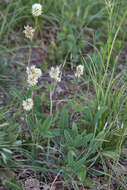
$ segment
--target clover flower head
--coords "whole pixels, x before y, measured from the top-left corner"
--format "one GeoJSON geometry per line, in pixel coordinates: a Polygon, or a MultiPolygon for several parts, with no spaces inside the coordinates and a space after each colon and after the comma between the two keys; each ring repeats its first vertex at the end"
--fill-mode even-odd
{"type": "Polygon", "coordinates": [[[42,74],[41,70],[39,68],[35,68],[36,74],[35,74],[37,78],[40,78],[42,74]]]}
{"type": "Polygon", "coordinates": [[[27,67],[26,71],[28,75],[35,75],[36,74],[36,70],[35,65],[30,66],[32,67],[27,67]]]}
{"type": "Polygon", "coordinates": [[[24,29],[26,30],[22,31],[25,33],[25,37],[31,40],[32,41],[35,30],[36,29],[34,29],[28,25],[23,27],[25,28],[24,29]]]}
{"type": "Polygon", "coordinates": [[[82,65],[78,65],[76,69],[76,71],[75,75],[77,78],[81,77],[82,74],[83,76],[84,66],[82,65]]]}
{"type": "Polygon", "coordinates": [[[33,105],[33,100],[30,98],[29,98],[25,100],[24,99],[22,105],[24,110],[29,111],[32,109],[33,105]]]}
{"type": "Polygon", "coordinates": [[[42,5],[37,3],[36,3],[32,5],[32,15],[36,17],[40,16],[42,13],[42,5]]]}
{"type": "Polygon", "coordinates": [[[35,86],[37,84],[38,80],[38,78],[40,78],[42,74],[41,70],[38,68],[37,69],[34,65],[30,67],[27,67],[26,71],[28,75],[28,77],[27,81],[30,86],[35,86]]]}
{"type": "Polygon", "coordinates": [[[28,75],[28,77],[27,81],[30,86],[35,86],[38,82],[38,78],[33,75],[28,75]]]}
{"type": "Polygon", "coordinates": [[[49,73],[50,77],[54,79],[59,82],[61,81],[60,75],[60,71],[59,67],[53,68],[55,67],[51,67],[51,69],[49,73]]]}
{"type": "Polygon", "coordinates": [[[28,76],[31,75],[35,76],[37,78],[41,77],[42,73],[40,69],[35,67],[34,65],[30,67],[27,67],[26,73],[27,71],[28,76]]]}

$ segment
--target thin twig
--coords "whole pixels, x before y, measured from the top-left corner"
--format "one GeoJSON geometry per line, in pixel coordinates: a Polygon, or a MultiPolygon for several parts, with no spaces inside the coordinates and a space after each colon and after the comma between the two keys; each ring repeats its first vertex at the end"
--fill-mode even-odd
{"type": "Polygon", "coordinates": [[[54,180],[51,185],[50,190],[53,190],[53,187],[57,179],[60,174],[61,170],[60,170],[56,176],[54,180]]]}

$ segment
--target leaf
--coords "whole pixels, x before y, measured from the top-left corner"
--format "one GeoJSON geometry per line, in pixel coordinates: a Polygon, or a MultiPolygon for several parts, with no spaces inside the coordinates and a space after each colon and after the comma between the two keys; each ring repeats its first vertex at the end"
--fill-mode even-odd
{"type": "Polygon", "coordinates": [[[14,142],[13,145],[21,145],[22,143],[22,141],[20,140],[18,140],[14,142]]]}
{"type": "Polygon", "coordinates": [[[51,126],[51,120],[52,122],[51,118],[52,120],[51,116],[48,116],[43,123],[44,124],[40,124],[39,127],[40,134],[43,136],[46,134],[51,126]]]}
{"type": "Polygon", "coordinates": [[[73,144],[73,140],[71,136],[67,130],[64,130],[64,136],[66,140],[67,143],[72,146],[73,144]]]}
{"type": "Polygon", "coordinates": [[[85,180],[86,176],[86,171],[87,173],[86,167],[87,166],[83,165],[82,166],[79,170],[77,175],[78,175],[79,180],[82,182],[85,180]]]}
{"type": "Polygon", "coordinates": [[[2,128],[9,125],[9,123],[2,123],[4,124],[0,124],[0,128],[2,128]]]}
{"type": "Polygon", "coordinates": [[[11,154],[12,154],[12,151],[6,148],[2,148],[3,151],[8,153],[11,154]]]}
{"type": "Polygon", "coordinates": [[[76,146],[78,147],[83,146],[81,147],[87,146],[88,142],[92,139],[93,135],[92,133],[89,134],[85,136],[81,136],[83,137],[79,136],[79,141],[76,142],[76,146]]]}
{"type": "Polygon", "coordinates": [[[16,131],[17,127],[17,125],[12,125],[8,127],[6,131],[8,132],[6,133],[9,133],[15,131],[16,131]]]}
{"type": "Polygon", "coordinates": [[[61,117],[59,123],[60,132],[62,139],[62,143],[64,139],[63,140],[64,134],[64,130],[67,129],[68,129],[68,112],[66,108],[64,107],[62,110],[61,117]]]}
{"type": "Polygon", "coordinates": [[[26,119],[27,124],[31,133],[34,132],[35,126],[35,124],[33,120],[29,115],[26,119]]]}
{"type": "Polygon", "coordinates": [[[73,152],[72,150],[68,152],[68,163],[70,167],[73,167],[74,161],[73,157],[76,156],[74,152],[74,150],[73,152]]]}
{"type": "Polygon", "coordinates": [[[105,172],[98,170],[97,170],[93,168],[91,168],[91,174],[95,176],[105,176],[103,175],[111,177],[113,176],[105,172]]]}
{"type": "Polygon", "coordinates": [[[69,34],[68,37],[68,42],[69,40],[73,42],[74,40],[75,42],[75,38],[73,34],[69,34]]]}
{"type": "Polygon", "coordinates": [[[118,151],[104,151],[103,150],[102,155],[113,159],[117,159],[119,156],[118,151]]]}
{"type": "Polygon", "coordinates": [[[73,136],[77,136],[78,134],[78,129],[76,123],[73,122],[72,129],[73,136]]]}
{"type": "Polygon", "coordinates": [[[11,189],[12,190],[14,189],[19,190],[23,190],[23,187],[20,181],[17,186],[16,181],[15,183],[10,181],[6,181],[5,186],[6,187],[11,189]]]}
{"type": "Polygon", "coordinates": [[[55,136],[60,136],[60,129],[53,129],[52,134],[55,136]]]}
{"type": "Polygon", "coordinates": [[[77,148],[82,146],[82,140],[83,140],[81,135],[78,135],[74,137],[73,142],[73,146],[77,148]]]}
{"type": "Polygon", "coordinates": [[[104,139],[105,137],[105,133],[106,132],[102,131],[96,136],[95,140],[94,138],[91,146],[91,152],[93,152],[93,153],[97,151],[97,148],[98,150],[101,146],[105,139],[104,139]]]}
{"type": "Polygon", "coordinates": [[[53,118],[53,122],[56,122],[59,116],[59,111],[57,109],[56,112],[53,118]]]}
{"type": "Polygon", "coordinates": [[[39,86],[35,86],[34,89],[34,90],[38,90],[42,88],[42,85],[37,85],[39,86]]]}
{"type": "Polygon", "coordinates": [[[82,164],[83,166],[88,156],[85,154],[83,158],[82,158],[76,162],[75,161],[74,170],[77,171],[81,168],[82,164]]]}
{"type": "Polygon", "coordinates": [[[38,117],[38,118],[42,118],[42,103],[40,95],[36,95],[34,99],[34,103],[35,107],[34,105],[34,110],[36,114],[38,117]]]}
{"type": "Polygon", "coordinates": [[[2,152],[0,152],[0,153],[5,164],[7,164],[7,159],[6,155],[2,152]]]}
{"type": "Polygon", "coordinates": [[[85,186],[89,188],[93,188],[94,187],[94,183],[93,183],[92,179],[88,178],[84,180],[83,183],[85,186]]]}
{"type": "Polygon", "coordinates": [[[86,106],[85,107],[85,113],[87,117],[88,120],[92,123],[93,122],[93,118],[89,105],[88,105],[86,106]]]}
{"type": "Polygon", "coordinates": [[[61,32],[57,35],[57,39],[60,40],[64,40],[66,38],[66,34],[62,32],[61,32]]]}
{"type": "Polygon", "coordinates": [[[102,107],[95,115],[93,122],[94,126],[97,122],[98,124],[98,121],[106,110],[107,110],[107,107],[102,107]]]}
{"type": "Polygon", "coordinates": [[[70,41],[70,43],[68,40],[67,46],[69,50],[73,49],[74,45],[74,43],[70,41]]]}

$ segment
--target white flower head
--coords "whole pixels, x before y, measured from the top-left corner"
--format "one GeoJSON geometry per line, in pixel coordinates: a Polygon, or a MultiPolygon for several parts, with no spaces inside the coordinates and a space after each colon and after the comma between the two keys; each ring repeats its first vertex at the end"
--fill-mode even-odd
{"type": "Polygon", "coordinates": [[[38,82],[38,78],[33,75],[28,75],[28,77],[27,81],[30,86],[35,86],[38,82]]]}
{"type": "Polygon", "coordinates": [[[38,83],[38,79],[42,74],[41,70],[38,68],[37,69],[34,65],[30,67],[27,67],[26,71],[28,75],[28,77],[27,81],[30,86],[34,86],[38,83]]]}
{"type": "Polygon", "coordinates": [[[36,77],[40,78],[42,74],[41,69],[37,68],[35,69],[36,73],[36,75],[35,73],[36,77]]]}
{"type": "Polygon", "coordinates": [[[61,81],[60,75],[60,71],[59,67],[53,68],[55,67],[51,67],[51,69],[49,73],[50,77],[54,79],[59,82],[61,81]]]}
{"type": "Polygon", "coordinates": [[[35,30],[36,29],[34,29],[28,25],[23,27],[25,28],[24,29],[26,30],[22,31],[25,33],[25,37],[31,40],[32,41],[35,30]]]}
{"type": "Polygon", "coordinates": [[[40,77],[41,77],[42,74],[41,69],[35,67],[35,65],[34,65],[30,67],[29,68],[28,66],[26,71],[29,77],[31,75],[38,79],[40,77]]]}
{"type": "Polygon", "coordinates": [[[25,100],[24,99],[22,105],[24,110],[29,111],[32,109],[33,105],[33,100],[30,98],[29,98],[25,100]]]}
{"type": "Polygon", "coordinates": [[[33,16],[37,17],[41,15],[42,13],[42,5],[37,3],[35,4],[33,4],[32,7],[32,12],[33,16]]]}
{"type": "Polygon", "coordinates": [[[77,78],[81,77],[82,74],[83,76],[84,66],[82,65],[78,65],[76,69],[76,71],[75,75],[77,78]]]}
{"type": "Polygon", "coordinates": [[[27,67],[26,71],[28,75],[33,75],[37,72],[36,71],[35,65],[30,66],[32,67],[27,67]]]}

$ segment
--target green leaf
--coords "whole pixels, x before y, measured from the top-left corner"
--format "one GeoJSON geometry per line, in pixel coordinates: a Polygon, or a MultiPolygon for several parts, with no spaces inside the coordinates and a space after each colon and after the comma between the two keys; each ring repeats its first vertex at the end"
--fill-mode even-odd
{"type": "Polygon", "coordinates": [[[72,150],[68,152],[68,163],[70,167],[73,167],[74,161],[73,157],[76,156],[74,152],[74,150],[73,152],[72,150]]]}
{"type": "Polygon", "coordinates": [[[23,190],[23,186],[20,181],[17,186],[16,181],[15,183],[8,180],[7,182],[6,180],[5,187],[12,189],[11,190],[15,189],[18,190],[23,190]]]}
{"type": "Polygon", "coordinates": [[[35,124],[33,120],[29,115],[26,119],[27,124],[31,133],[33,132],[35,128],[35,124]]]}
{"type": "Polygon", "coordinates": [[[70,41],[70,43],[68,40],[67,46],[69,50],[73,49],[74,45],[74,43],[70,41]]]}
{"type": "Polygon", "coordinates": [[[92,123],[93,122],[93,118],[89,105],[88,105],[86,106],[85,107],[85,113],[87,117],[88,120],[92,123]]]}
{"type": "Polygon", "coordinates": [[[59,40],[63,40],[67,37],[66,36],[64,32],[60,32],[57,36],[57,39],[59,40]]]}
{"type": "Polygon", "coordinates": [[[9,125],[9,123],[2,123],[4,124],[0,124],[0,128],[4,128],[4,127],[9,125]]]}
{"type": "Polygon", "coordinates": [[[89,188],[93,188],[94,187],[94,183],[93,183],[92,179],[88,178],[84,180],[83,183],[85,186],[89,188]]]}
{"type": "Polygon", "coordinates": [[[15,131],[16,131],[17,127],[17,125],[12,125],[8,127],[6,131],[8,133],[15,131]]]}
{"type": "Polygon", "coordinates": [[[63,140],[64,134],[64,130],[67,129],[68,131],[68,112],[66,108],[64,107],[62,110],[61,117],[59,123],[60,132],[62,139],[62,143],[64,139],[63,140]]]}
{"type": "Polygon", "coordinates": [[[85,165],[81,165],[83,166],[79,169],[77,176],[78,175],[79,180],[82,182],[85,180],[86,176],[86,174],[87,170],[85,165]]]}
{"type": "Polygon", "coordinates": [[[42,85],[37,85],[39,86],[35,86],[34,89],[34,90],[38,90],[42,88],[42,85]]]}
{"type": "Polygon", "coordinates": [[[6,148],[2,148],[3,151],[8,153],[11,154],[12,154],[12,151],[6,148]]]}
{"type": "Polygon", "coordinates": [[[68,40],[75,41],[75,38],[73,34],[69,34],[68,36],[68,40]]]}
{"type": "Polygon", "coordinates": [[[107,107],[102,107],[95,115],[93,122],[94,126],[97,122],[98,124],[98,121],[106,110],[107,110],[107,107]]]}
{"type": "Polygon", "coordinates": [[[53,119],[54,124],[57,120],[59,116],[59,111],[57,109],[56,112],[53,118],[53,119]]]}
{"type": "Polygon", "coordinates": [[[96,137],[93,141],[91,147],[91,152],[93,152],[93,153],[97,151],[101,146],[104,141],[105,137],[105,132],[103,131],[101,131],[96,137]]]}
{"type": "Polygon", "coordinates": [[[78,135],[74,137],[73,140],[73,146],[77,148],[82,146],[82,136],[80,135],[78,135]]]}
{"type": "Polygon", "coordinates": [[[55,136],[60,136],[60,129],[53,129],[52,134],[55,136]]]}
{"type": "Polygon", "coordinates": [[[7,159],[6,155],[2,152],[0,152],[0,153],[5,164],[7,164],[7,159]]]}
{"type": "Polygon", "coordinates": [[[72,128],[73,136],[77,136],[78,134],[78,129],[76,123],[73,122],[72,128]]]}
{"type": "Polygon", "coordinates": [[[108,157],[113,159],[117,159],[119,156],[118,151],[103,151],[102,154],[103,156],[108,157]]]}
{"type": "Polygon", "coordinates": [[[43,136],[47,133],[51,126],[52,120],[51,116],[48,116],[43,123],[44,124],[40,124],[39,127],[40,134],[43,136]]]}
{"type": "Polygon", "coordinates": [[[73,145],[73,140],[71,136],[67,130],[64,130],[64,136],[66,140],[66,141],[69,145],[73,145]]]}
{"type": "Polygon", "coordinates": [[[22,141],[20,140],[18,140],[14,142],[13,145],[21,145],[22,143],[22,141]]]}
{"type": "Polygon", "coordinates": [[[36,94],[36,96],[34,98],[34,110],[36,114],[37,117],[38,115],[38,118],[42,118],[42,105],[41,96],[36,94]]]}
{"type": "Polygon", "coordinates": [[[76,162],[75,161],[74,170],[77,171],[81,168],[82,164],[83,166],[88,156],[85,154],[83,158],[82,158],[76,162]]]}
{"type": "Polygon", "coordinates": [[[77,139],[76,137],[75,144],[77,147],[83,146],[81,147],[87,146],[88,142],[90,142],[91,138],[92,140],[93,134],[91,133],[85,136],[81,136],[81,134],[77,139]]]}

